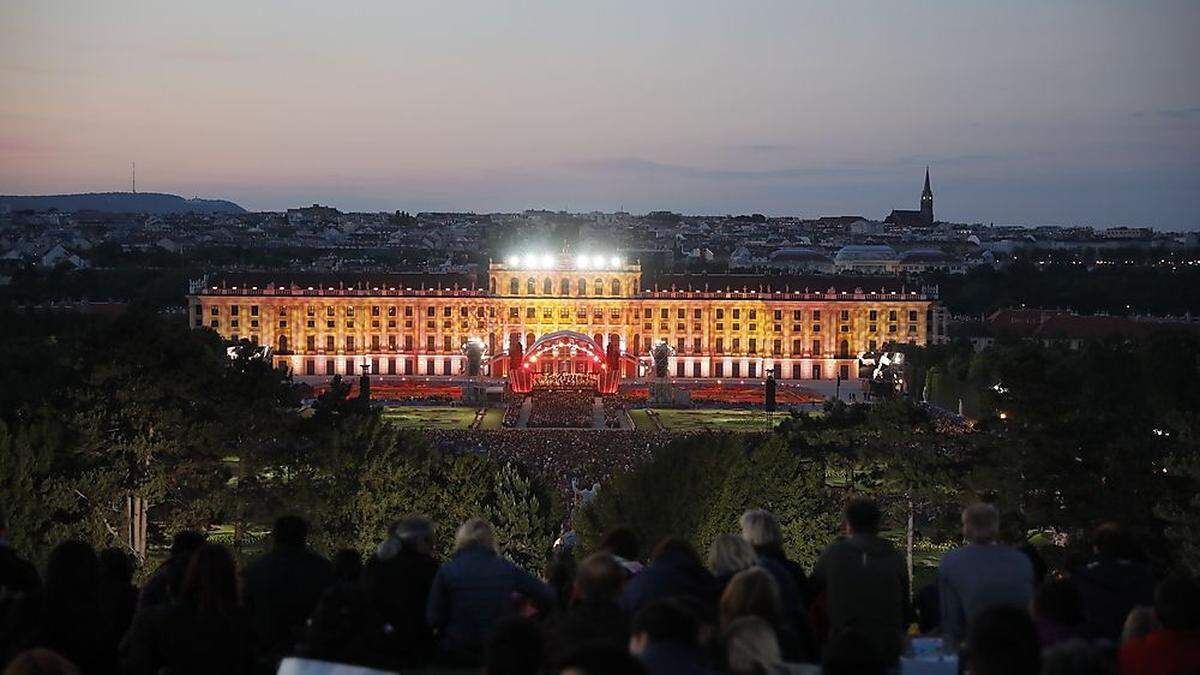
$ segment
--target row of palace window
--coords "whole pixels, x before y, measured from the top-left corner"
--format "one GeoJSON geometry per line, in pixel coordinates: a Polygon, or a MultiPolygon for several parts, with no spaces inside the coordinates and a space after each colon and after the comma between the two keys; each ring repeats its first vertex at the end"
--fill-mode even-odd
{"type": "MultiPolygon", "coordinates": [[[[548,296],[555,294],[555,284],[551,278],[544,278],[539,285],[537,279],[530,277],[525,282],[525,295],[532,295],[539,294],[548,296]]],[[[589,282],[584,278],[578,278],[574,286],[575,290],[574,296],[588,296],[589,282]]],[[[572,296],[572,283],[570,279],[563,278],[558,285],[558,296],[572,296]]],[[[591,283],[592,293],[600,297],[605,294],[606,283],[603,279],[597,278],[591,283]]],[[[521,293],[522,284],[520,279],[514,277],[509,280],[508,295],[517,295],[521,293]]],[[[610,291],[609,295],[618,296],[622,294],[622,285],[620,280],[614,279],[606,286],[610,291]]],[[[498,293],[496,276],[490,279],[490,292],[494,294],[498,293]]]]}

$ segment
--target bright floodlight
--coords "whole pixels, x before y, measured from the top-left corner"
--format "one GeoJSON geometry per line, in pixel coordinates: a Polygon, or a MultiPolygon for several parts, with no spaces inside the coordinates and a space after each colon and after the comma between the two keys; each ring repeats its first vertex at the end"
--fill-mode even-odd
{"type": "Polygon", "coordinates": [[[540,259],[540,262],[543,268],[549,268],[553,267],[553,257],[547,254],[543,254],[540,259]]]}
{"type": "Polygon", "coordinates": [[[592,267],[598,269],[604,267],[604,262],[603,257],[599,255],[596,255],[591,258],[591,263],[592,267]]]}
{"type": "Polygon", "coordinates": [[[511,267],[518,267],[521,262],[520,256],[514,256],[510,256],[507,260],[507,264],[511,267]]]}
{"type": "Polygon", "coordinates": [[[621,267],[621,261],[620,257],[616,256],[612,256],[610,260],[610,267],[617,268],[621,267]]]}

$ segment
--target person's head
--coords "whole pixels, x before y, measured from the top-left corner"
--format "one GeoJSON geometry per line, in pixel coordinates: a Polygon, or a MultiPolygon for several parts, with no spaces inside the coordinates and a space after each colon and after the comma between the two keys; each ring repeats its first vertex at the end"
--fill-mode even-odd
{"type": "Polygon", "coordinates": [[[295,515],[286,515],[278,518],[275,522],[272,534],[275,545],[283,547],[302,547],[306,544],[309,528],[308,522],[302,517],[295,515]]]}
{"type": "Polygon", "coordinates": [[[468,548],[481,548],[492,552],[496,552],[496,547],[492,527],[484,520],[477,518],[473,518],[460,525],[455,534],[454,547],[455,552],[468,548]]]}
{"type": "Polygon", "coordinates": [[[1072,639],[1045,649],[1042,654],[1042,669],[1040,675],[1111,675],[1115,672],[1109,656],[1100,648],[1080,639],[1072,639]]]}
{"type": "Polygon", "coordinates": [[[701,565],[699,557],[696,551],[688,541],[677,537],[667,537],[660,541],[655,547],[651,554],[651,562],[656,561],[667,556],[680,556],[685,557],[692,561],[697,565],[701,565]]]}
{"type": "Polygon", "coordinates": [[[740,518],[741,536],[757,550],[775,549],[782,547],[783,538],[780,526],[777,519],[771,512],[761,509],[755,509],[744,512],[740,518]]]}
{"type": "Polygon", "coordinates": [[[724,534],[717,537],[713,542],[709,551],[709,565],[715,575],[720,576],[732,574],[751,567],[757,563],[758,556],[752,546],[741,536],[730,534],[724,534]]]}
{"type": "Polygon", "coordinates": [[[757,616],[773,623],[780,620],[783,615],[781,595],[777,583],[770,573],[760,567],[753,567],[734,574],[721,596],[719,605],[721,625],[726,627],[733,621],[744,616],[757,616]]]}
{"type": "Polygon", "coordinates": [[[298,654],[307,658],[368,667],[381,667],[387,664],[387,656],[393,639],[385,628],[385,623],[378,614],[375,604],[360,585],[336,584],[324,592],[313,611],[296,648],[298,654]]]}
{"type": "Polygon", "coordinates": [[[977,502],[965,508],[962,513],[962,525],[964,538],[971,543],[990,543],[996,540],[999,530],[999,512],[994,505],[984,502],[977,502]]]}
{"type": "Polygon", "coordinates": [[[79,540],[68,540],[53,548],[47,563],[45,583],[45,589],[48,596],[55,599],[84,598],[94,597],[99,576],[99,567],[97,555],[91,545],[79,540]]]}
{"type": "Polygon", "coordinates": [[[581,600],[600,602],[615,601],[620,595],[625,579],[624,569],[610,553],[596,553],[586,558],[579,564],[574,581],[575,596],[581,600]]]}
{"type": "Polygon", "coordinates": [[[1040,641],[1032,619],[1026,611],[1010,606],[994,606],[979,611],[969,622],[967,633],[965,658],[973,675],[1036,675],[1040,668],[1040,641]]]}
{"type": "Polygon", "coordinates": [[[1172,630],[1191,631],[1200,629],[1200,586],[1195,579],[1187,575],[1180,574],[1170,577],[1161,582],[1156,589],[1154,600],[1155,613],[1163,628],[1172,630]]]}
{"type": "Polygon", "coordinates": [[[832,636],[824,652],[821,671],[823,675],[884,675],[888,670],[888,664],[880,654],[872,639],[856,628],[845,628],[832,636]]]}
{"type": "Polygon", "coordinates": [[[333,561],[335,572],[335,576],[339,582],[353,583],[358,581],[360,577],[362,568],[362,561],[361,554],[357,551],[352,549],[344,548],[337,551],[333,561]]]}
{"type": "Polygon", "coordinates": [[[403,550],[430,555],[433,550],[433,525],[428,519],[418,516],[408,516],[392,524],[390,531],[391,535],[399,541],[403,550]]]}
{"type": "Polygon", "coordinates": [[[852,534],[875,534],[879,533],[882,516],[881,512],[875,501],[865,497],[856,497],[849,500],[844,509],[844,519],[847,530],[852,534]]]}
{"type": "Polygon", "coordinates": [[[1129,540],[1125,532],[1116,522],[1105,522],[1095,528],[1092,534],[1092,548],[1097,555],[1110,558],[1128,558],[1131,547],[1129,540]]]}
{"type": "Polygon", "coordinates": [[[80,671],[72,662],[55,652],[44,648],[34,648],[21,653],[11,660],[2,675],[80,675],[80,671]]]}
{"type": "Polygon", "coordinates": [[[1065,579],[1051,578],[1039,586],[1032,601],[1032,611],[1035,618],[1051,621],[1062,626],[1071,627],[1080,625],[1084,619],[1082,600],[1075,584],[1065,579]]]}
{"type": "Polygon", "coordinates": [[[193,530],[183,530],[176,533],[173,538],[170,550],[170,557],[175,559],[190,560],[192,554],[202,546],[207,539],[203,533],[193,530]]]}
{"type": "Polygon", "coordinates": [[[640,559],[640,540],[634,531],[627,527],[617,527],[607,532],[601,541],[599,548],[607,551],[625,560],[633,561],[640,559]]]}
{"type": "Polygon", "coordinates": [[[528,618],[518,617],[509,617],[500,620],[493,627],[485,647],[485,659],[483,671],[484,675],[533,675],[539,671],[542,658],[543,644],[539,626],[528,618]]]}
{"type": "Polygon", "coordinates": [[[764,675],[773,671],[782,663],[782,656],[775,631],[767,621],[758,616],[744,616],[726,626],[722,636],[725,649],[725,660],[728,671],[732,675],[764,675]]]}
{"type": "Polygon", "coordinates": [[[125,550],[113,547],[109,547],[101,551],[99,555],[100,572],[103,579],[111,584],[124,585],[131,584],[135,571],[136,565],[134,557],[125,550]]]}
{"type": "Polygon", "coordinates": [[[557,672],[561,675],[645,675],[645,669],[639,660],[623,649],[604,643],[586,644],[569,652],[559,661],[557,672]]]}
{"type": "Polygon", "coordinates": [[[635,615],[631,624],[630,635],[630,653],[641,654],[650,644],[671,644],[694,647],[698,644],[699,634],[699,621],[689,609],[674,599],[662,599],[648,604],[635,615]]]}
{"type": "Polygon", "coordinates": [[[1153,607],[1145,606],[1138,606],[1131,610],[1124,621],[1121,636],[1121,642],[1140,638],[1145,636],[1161,627],[1153,607]]]}
{"type": "Polygon", "coordinates": [[[238,595],[236,566],[232,555],[225,546],[218,544],[205,544],[193,555],[183,579],[179,595],[180,599],[203,611],[224,614],[233,610],[238,605],[238,595]]]}

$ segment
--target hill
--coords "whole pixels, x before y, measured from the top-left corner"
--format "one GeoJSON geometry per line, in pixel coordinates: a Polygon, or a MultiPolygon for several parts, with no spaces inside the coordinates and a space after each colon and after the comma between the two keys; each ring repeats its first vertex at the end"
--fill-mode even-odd
{"type": "Polygon", "coordinates": [[[244,213],[245,209],[230,201],[217,199],[186,199],[178,195],[159,193],[108,192],[75,194],[31,196],[0,196],[0,205],[8,205],[14,210],[32,210],[43,211],[51,209],[67,212],[89,210],[113,213],[181,214],[188,213],[244,213]]]}

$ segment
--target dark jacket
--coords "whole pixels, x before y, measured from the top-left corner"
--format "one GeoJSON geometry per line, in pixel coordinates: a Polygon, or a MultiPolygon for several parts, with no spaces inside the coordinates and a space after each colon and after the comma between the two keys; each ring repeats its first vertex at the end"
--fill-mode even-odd
{"type": "Polygon", "coordinates": [[[643,607],[655,600],[681,596],[691,598],[701,605],[709,614],[715,615],[718,586],[711,573],[688,556],[681,553],[668,553],[655,560],[626,584],[620,603],[630,616],[634,616],[643,607]]]}
{"type": "Polygon", "coordinates": [[[477,663],[482,657],[484,645],[492,627],[500,618],[517,614],[519,594],[544,610],[553,606],[554,594],[551,588],[522,569],[488,549],[471,546],[460,550],[438,570],[431,588],[426,610],[427,623],[438,632],[440,657],[445,661],[462,664],[477,663]]]}
{"type": "Polygon", "coordinates": [[[152,607],[170,603],[173,599],[173,594],[181,583],[189,561],[188,556],[175,556],[167,559],[153,572],[143,585],[139,593],[137,604],[137,611],[152,607]]]}
{"type": "Polygon", "coordinates": [[[850,627],[860,631],[874,643],[881,656],[893,663],[899,656],[910,613],[907,573],[903,557],[890,543],[875,535],[853,535],[832,544],[824,551],[815,566],[812,581],[814,588],[826,592],[831,634],[835,634],[850,627]]]}
{"type": "Polygon", "coordinates": [[[545,662],[553,668],[557,668],[560,660],[578,647],[588,644],[601,644],[623,650],[628,648],[630,624],[629,617],[615,601],[577,601],[565,611],[553,615],[547,622],[544,629],[545,662]]]}
{"type": "Polygon", "coordinates": [[[1125,619],[1135,606],[1152,606],[1155,586],[1154,578],[1147,566],[1127,560],[1104,556],[1099,557],[1075,571],[1070,577],[1079,592],[1085,618],[1085,634],[1092,638],[1119,642],[1125,619]]]}
{"type": "Polygon", "coordinates": [[[397,655],[400,663],[412,667],[427,664],[433,653],[433,634],[426,621],[425,614],[431,588],[438,569],[438,562],[430,556],[402,549],[396,556],[385,559],[374,556],[367,562],[362,579],[363,586],[383,621],[392,627],[397,655]]]}
{"type": "Polygon", "coordinates": [[[152,607],[138,613],[121,647],[122,671],[128,675],[154,675],[165,672],[175,675],[218,673],[237,675],[249,672],[253,662],[248,616],[240,609],[231,613],[200,612],[189,602],[152,607]]]}
{"type": "Polygon", "coordinates": [[[245,606],[259,647],[269,657],[278,656],[291,651],[296,638],[324,592],[334,581],[334,568],[327,559],[304,547],[276,546],[272,551],[263,555],[246,567],[243,574],[245,606]]]}
{"type": "Polygon", "coordinates": [[[638,658],[645,668],[647,675],[718,675],[718,671],[710,665],[699,648],[679,644],[658,642],[649,644],[638,658]]]}
{"type": "Polygon", "coordinates": [[[34,565],[23,559],[15,551],[0,540],[0,623],[15,604],[35,591],[40,587],[40,578],[34,565]]]}
{"type": "Polygon", "coordinates": [[[779,571],[785,571],[790,578],[805,608],[811,603],[815,595],[810,588],[811,584],[802,565],[788,558],[782,549],[778,547],[765,547],[757,549],[760,559],[760,566],[764,559],[777,563],[766,567],[779,580],[779,571]]]}
{"type": "Polygon", "coordinates": [[[64,597],[50,597],[44,588],[17,601],[11,608],[0,629],[0,637],[4,646],[0,661],[7,661],[26,649],[42,647],[58,653],[74,663],[83,673],[101,675],[117,673],[117,645],[120,638],[113,629],[109,617],[94,596],[86,597],[75,595],[64,597]]]}

